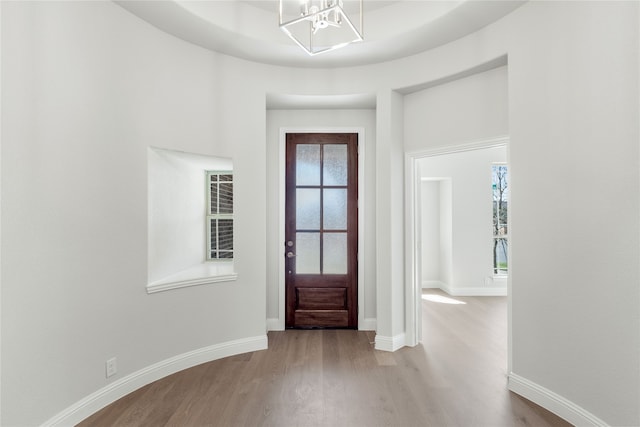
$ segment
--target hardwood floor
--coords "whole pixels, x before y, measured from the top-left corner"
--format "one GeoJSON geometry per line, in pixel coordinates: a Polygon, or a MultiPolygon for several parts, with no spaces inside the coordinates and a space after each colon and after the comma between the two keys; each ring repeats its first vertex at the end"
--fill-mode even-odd
{"type": "Polygon", "coordinates": [[[506,297],[449,297],[440,291],[428,290],[424,293],[439,301],[423,300],[423,344],[413,348],[404,348],[394,353],[373,350],[374,333],[345,330],[293,330],[269,333],[269,349],[210,362],[172,375],[135,391],[86,419],[79,426],[403,426],[570,426],[565,421],[506,389],[506,297]]]}

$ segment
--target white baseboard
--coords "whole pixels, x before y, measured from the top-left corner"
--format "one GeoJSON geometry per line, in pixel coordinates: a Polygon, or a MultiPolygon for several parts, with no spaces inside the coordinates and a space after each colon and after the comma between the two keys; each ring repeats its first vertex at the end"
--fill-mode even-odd
{"type": "Polygon", "coordinates": [[[479,287],[453,287],[445,283],[442,283],[443,286],[439,288],[451,296],[507,296],[507,286],[479,287]]]}
{"type": "Polygon", "coordinates": [[[445,285],[443,282],[435,280],[423,280],[422,283],[422,289],[432,289],[437,288],[442,289],[445,285]]]}
{"type": "Polygon", "coordinates": [[[507,296],[507,287],[469,287],[467,288],[450,288],[449,294],[453,296],[507,296]]]}
{"type": "Polygon", "coordinates": [[[284,322],[281,323],[279,318],[267,318],[266,323],[267,327],[267,331],[281,331],[285,330],[284,326],[284,322]]]}
{"type": "Polygon", "coordinates": [[[508,389],[541,406],[576,426],[585,426],[604,427],[609,425],[605,422],[572,402],[557,394],[533,382],[514,373],[510,373],[508,389]]]}
{"type": "Polygon", "coordinates": [[[358,325],[358,330],[365,331],[375,331],[377,327],[377,319],[375,318],[366,318],[358,325]]]}
{"type": "Polygon", "coordinates": [[[440,289],[450,295],[453,295],[453,290],[451,286],[448,283],[442,282],[441,283],[440,289]]]}
{"type": "Polygon", "coordinates": [[[75,425],[91,415],[122,397],[148,384],[172,374],[197,365],[226,357],[244,353],[266,349],[268,345],[267,335],[245,338],[214,345],[179,355],[152,365],[126,376],[87,396],[61,412],[42,425],[47,427],[75,425]]]}
{"type": "Polygon", "coordinates": [[[404,333],[391,337],[387,337],[376,335],[375,340],[375,349],[378,350],[393,352],[405,346],[406,344],[406,338],[404,333]]]}

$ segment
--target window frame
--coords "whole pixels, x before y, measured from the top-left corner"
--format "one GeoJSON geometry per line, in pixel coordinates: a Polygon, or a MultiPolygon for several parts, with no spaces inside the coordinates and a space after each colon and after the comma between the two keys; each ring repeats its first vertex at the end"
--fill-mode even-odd
{"type": "MultiPolygon", "coordinates": [[[[233,171],[229,170],[205,170],[205,183],[206,201],[205,212],[206,234],[205,260],[208,262],[225,262],[233,261],[235,257],[234,233],[235,229],[233,201],[234,197],[233,176],[233,171]],[[219,250],[219,239],[216,243],[216,248],[217,256],[212,258],[212,252],[215,252],[212,248],[212,220],[220,221],[221,220],[230,220],[232,224],[232,236],[231,249],[219,250]],[[217,200],[218,212],[213,213],[211,207],[212,203],[211,176],[218,175],[217,183],[218,189],[217,194],[219,195],[220,183],[231,183],[231,213],[220,213],[219,210],[220,203],[219,196],[217,200]],[[220,175],[231,175],[231,181],[220,181],[220,175]],[[220,257],[221,252],[231,255],[227,257],[220,257]]],[[[220,233],[218,231],[215,235],[219,238],[220,233]]]]}

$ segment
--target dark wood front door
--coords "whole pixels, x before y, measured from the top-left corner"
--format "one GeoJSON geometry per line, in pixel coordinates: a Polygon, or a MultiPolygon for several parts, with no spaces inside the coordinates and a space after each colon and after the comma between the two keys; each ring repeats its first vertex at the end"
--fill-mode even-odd
{"type": "Polygon", "coordinates": [[[300,133],[286,135],[286,189],[285,248],[286,328],[357,328],[357,207],[357,154],[358,134],[340,134],[300,133]]]}

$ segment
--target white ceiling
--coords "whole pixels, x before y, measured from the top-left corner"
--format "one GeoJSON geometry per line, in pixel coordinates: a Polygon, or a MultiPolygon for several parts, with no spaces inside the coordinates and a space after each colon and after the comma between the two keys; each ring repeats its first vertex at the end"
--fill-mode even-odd
{"type": "Polygon", "coordinates": [[[364,0],[364,41],[330,52],[310,57],[291,41],[278,27],[278,0],[202,0],[190,1],[168,0],[121,0],[116,3],[160,29],[192,43],[214,51],[253,61],[276,65],[319,68],[363,65],[400,58],[439,46],[471,33],[499,19],[523,4],[527,0],[404,0],[364,0]]]}

